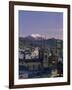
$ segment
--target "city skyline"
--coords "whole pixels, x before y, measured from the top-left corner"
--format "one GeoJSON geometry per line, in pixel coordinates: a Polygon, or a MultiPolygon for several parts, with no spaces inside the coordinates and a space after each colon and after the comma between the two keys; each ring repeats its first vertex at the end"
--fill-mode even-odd
{"type": "Polygon", "coordinates": [[[24,11],[20,10],[19,13],[19,37],[26,37],[30,35],[35,35],[46,36],[46,38],[50,38],[63,39],[63,13],[61,12],[50,12],[36,11],[24,11]]]}

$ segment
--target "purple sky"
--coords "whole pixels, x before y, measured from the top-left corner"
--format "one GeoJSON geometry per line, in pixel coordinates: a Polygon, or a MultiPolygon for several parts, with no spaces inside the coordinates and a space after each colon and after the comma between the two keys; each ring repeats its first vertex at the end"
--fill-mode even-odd
{"type": "Polygon", "coordinates": [[[49,12],[35,11],[24,11],[20,10],[19,13],[19,35],[20,37],[24,37],[28,36],[32,34],[39,34],[44,36],[45,34],[46,38],[53,38],[62,39],[63,37],[63,13],[61,12],[49,12]]]}

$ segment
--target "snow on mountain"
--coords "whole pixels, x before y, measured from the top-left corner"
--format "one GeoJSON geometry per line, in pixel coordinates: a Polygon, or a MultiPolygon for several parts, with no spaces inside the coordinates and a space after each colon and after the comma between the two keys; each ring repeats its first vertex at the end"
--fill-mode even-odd
{"type": "Polygon", "coordinates": [[[35,38],[40,37],[42,36],[39,34],[31,34],[31,36],[35,38]]]}
{"type": "Polygon", "coordinates": [[[44,39],[44,36],[43,36],[39,34],[31,34],[30,36],[34,38],[35,39],[44,39]]]}

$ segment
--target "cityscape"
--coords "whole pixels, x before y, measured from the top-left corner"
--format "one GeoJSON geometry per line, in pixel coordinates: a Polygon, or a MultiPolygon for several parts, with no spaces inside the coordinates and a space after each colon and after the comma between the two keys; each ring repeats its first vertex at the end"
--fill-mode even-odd
{"type": "Polygon", "coordinates": [[[63,17],[62,19],[63,14],[62,13],[50,12],[41,12],[25,11],[20,11],[19,14],[19,30],[20,28],[19,33],[19,79],[23,79],[36,78],[44,78],[59,77],[63,77],[63,35],[62,37],[63,31],[62,32],[63,25],[62,27],[63,21],[63,17]],[[42,18],[44,18],[45,19],[45,22],[43,22],[42,18]],[[49,19],[47,20],[46,20],[47,18],[49,19]],[[39,21],[40,19],[42,21],[39,21]],[[24,21],[23,19],[24,17],[24,21]],[[31,18],[31,22],[30,20],[31,18]],[[25,22],[26,20],[26,24],[25,22]],[[49,23],[49,27],[48,25],[49,23]],[[41,31],[42,29],[42,33],[41,31]],[[50,20],[49,18],[50,17],[50,20]],[[39,20],[38,19],[39,17],[39,20]]]}

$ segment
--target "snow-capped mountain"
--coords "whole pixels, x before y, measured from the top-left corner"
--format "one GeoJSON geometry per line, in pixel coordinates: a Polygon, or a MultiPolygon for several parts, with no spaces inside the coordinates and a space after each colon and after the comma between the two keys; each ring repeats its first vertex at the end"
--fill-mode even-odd
{"type": "Polygon", "coordinates": [[[32,34],[26,37],[26,38],[38,40],[44,39],[44,36],[43,36],[39,34],[32,34]]]}
{"type": "Polygon", "coordinates": [[[35,38],[38,38],[43,37],[39,34],[31,34],[31,36],[35,38]]]}
{"type": "Polygon", "coordinates": [[[56,47],[56,45],[57,43],[55,42],[60,41],[62,44],[63,42],[64,41],[57,39],[54,38],[46,39],[42,36],[39,34],[32,34],[26,37],[19,37],[19,40],[20,46],[30,46],[31,45],[36,47],[37,45],[39,47],[43,45],[41,44],[45,45],[44,44],[48,47],[51,48],[56,47]]]}

